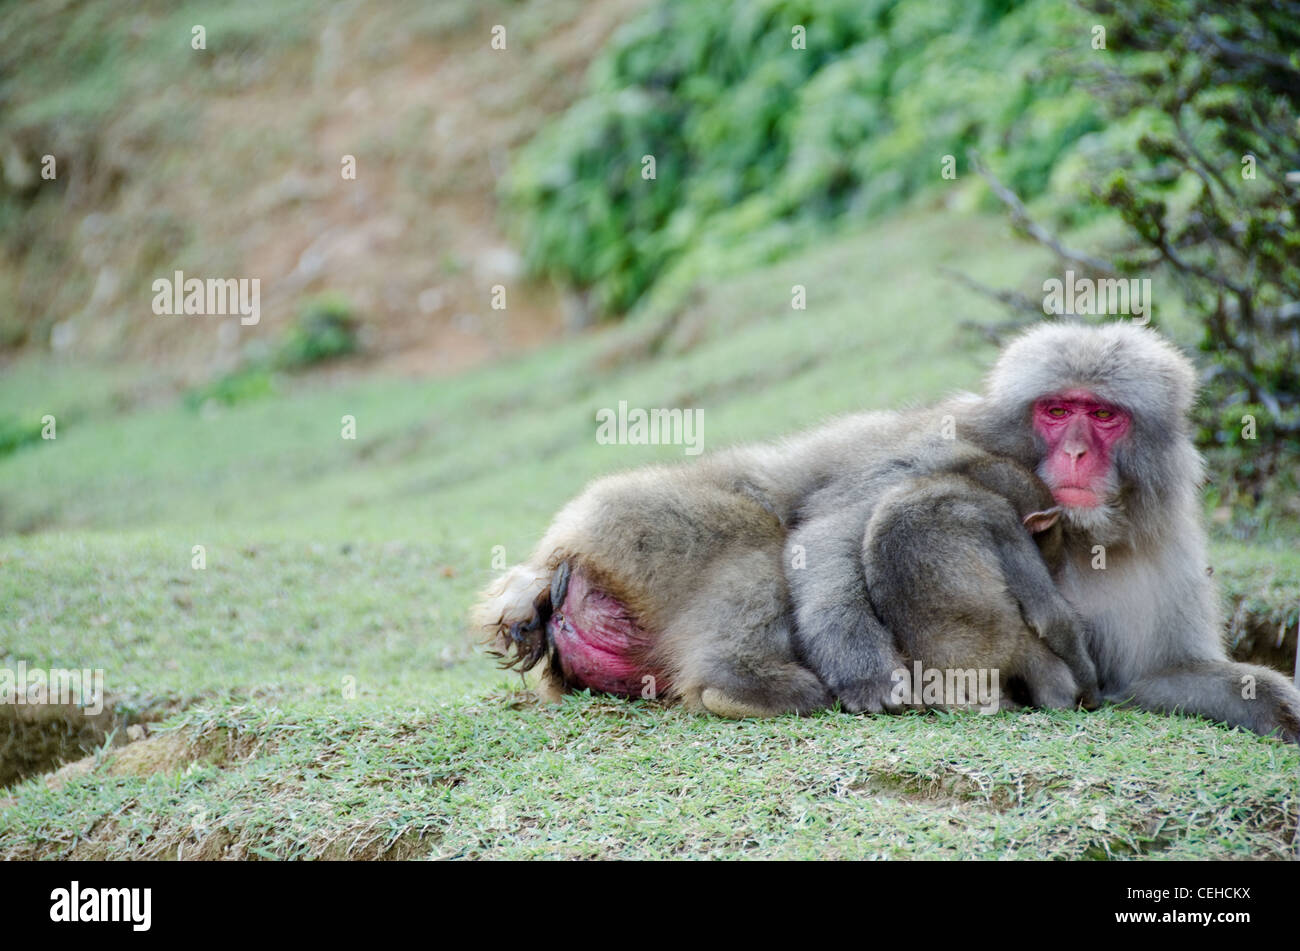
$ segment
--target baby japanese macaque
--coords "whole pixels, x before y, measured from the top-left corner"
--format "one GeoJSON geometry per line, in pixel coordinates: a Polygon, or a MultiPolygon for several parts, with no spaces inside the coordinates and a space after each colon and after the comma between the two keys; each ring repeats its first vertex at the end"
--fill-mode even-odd
{"type": "MultiPolygon", "coordinates": [[[[910,664],[895,673],[894,704],[992,712],[1025,704],[1054,709],[1096,705],[1097,679],[1085,645],[1081,620],[1057,590],[1051,574],[1060,569],[1063,550],[1060,511],[1045,484],[1020,464],[971,449],[937,471],[906,479],[881,494],[862,535],[861,558],[866,597],[910,664]]],[[[821,541],[798,529],[792,535],[792,544],[803,544],[810,566],[821,541]]],[[[791,581],[797,603],[810,588],[791,581]]]]}

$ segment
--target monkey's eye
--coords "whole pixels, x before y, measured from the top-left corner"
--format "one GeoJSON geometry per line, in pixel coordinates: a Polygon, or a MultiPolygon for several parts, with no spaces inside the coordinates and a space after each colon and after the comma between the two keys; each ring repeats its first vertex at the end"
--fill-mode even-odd
{"type": "Polygon", "coordinates": [[[1114,412],[1107,410],[1097,410],[1092,414],[1096,419],[1104,421],[1114,418],[1114,412]]]}
{"type": "Polygon", "coordinates": [[[1047,410],[1048,415],[1058,419],[1063,418],[1069,413],[1064,407],[1052,407],[1047,410]]]}

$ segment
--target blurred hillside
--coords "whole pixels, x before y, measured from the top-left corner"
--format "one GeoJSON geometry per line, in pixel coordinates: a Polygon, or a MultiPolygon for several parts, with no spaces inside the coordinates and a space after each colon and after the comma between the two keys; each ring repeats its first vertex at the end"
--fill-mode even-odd
{"type": "MultiPolygon", "coordinates": [[[[658,2],[618,33],[594,64],[586,94],[523,149],[505,185],[528,266],[584,290],[594,311],[616,315],[649,301],[672,310],[697,281],[778,259],[845,222],[877,217],[919,193],[942,185],[956,211],[989,195],[964,187],[978,182],[966,154],[977,148],[1021,195],[1032,198],[1046,191],[1059,165],[1077,173],[1076,142],[1104,137],[1101,113],[1071,65],[1088,48],[1090,16],[1074,5],[1046,0],[817,0],[658,2]]],[[[1075,176],[1067,173],[1058,191],[1074,199],[1075,176]]]]}
{"type": "Polygon", "coordinates": [[[360,320],[362,349],[397,369],[437,371],[469,365],[551,336],[562,321],[562,301],[548,283],[521,282],[519,260],[499,230],[494,190],[513,149],[576,95],[589,60],[641,0],[555,0],[526,4],[461,0],[318,4],[296,1],[204,3],[32,0],[6,4],[0,30],[0,352],[50,349],[68,356],[145,362],[193,380],[228,368],[282,335],[305,301],[326,290],[342,297],[360,320]],[[176,269],[202,276],[260,277],[262,284],[262,323],[241,329],[235,321],[158,319],[150,311],[150,282],[176,269]],[[490,308],[490,287],[511,284],[508,318],[490,308]],[[491,27],[508,23],[506,50],[491,49],[491,27]],[[56,179],[41,179],[42,156],[55,155],[56,179]],[[340,175],[343,155],[356,156],[356,180],[340,175]],[[204,26],[206,50],[191,49],[193,26],[204,26]]]}
{"type": "Polygon", "coordinates": [[[701,3],[638,0],[336,4],[138,3],[126,17],[114,3],[37,0],[11,9],[0,29],[0,296],[0,350],[36,349],[181,367],[192,382],[225,372],[273,344],[313,296],[330,291],[359,321],[361,350],[399,368],[451,370],[636,307],[652,288],[671,309],[697,281],[781,257],[840,222],[873,217],[933,185],[971,178],[964,151],[979,146],[1025,195],[1043,191],[1060,156],[1100,124],[1093,105],[1068,75],[1050,72],[1052,47],[1076,45],[1087,29],[1079,9],[1042,0],[701,3]],[[156,320],[148,309],[150,281],[177,269],[193,274],[262,278],[262,325],[156,320]],[[510,287],[506,311],[489,306],[494,284],[510,287]],[[491,49],[491,29],[506,24],[507,49],[491,49]],[[356,181],[339,174],[343,155],[356,156],[356,181]],[[45,154],[58,162],[53,182],[39,175],[45,154]],[[191,49],[195,25],[204,26],[205,50],[191,49]]]}

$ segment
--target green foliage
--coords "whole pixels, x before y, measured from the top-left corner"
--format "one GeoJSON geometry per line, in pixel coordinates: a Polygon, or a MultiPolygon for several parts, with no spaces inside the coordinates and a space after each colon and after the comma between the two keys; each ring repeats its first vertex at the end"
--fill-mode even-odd
{"type": "Polygon", "coordinates": [[[1200,345],[1208,364],[1197,422],[1199,437],[1219,478],[1228,482],[1220,493],[1224,501],[1255,508],[1267,494],[1295,489],[1300,448],[1300,237],[1296,234],[1299,185],[1287,181],[1288,172],[1300,172],[1300,16],[1300,3],[1247,0],[1227,6],[1204,0],[1146,0],[1118,5],[1097,0],[1085,4],[1105,17],[1111,54],[1095,85],[1100,99],[1115,121],[1105,148],[1090,150],[1091,179],[1097,200],[1120,216],[1130,233],[1130,245],[1117,263],[1130,274],[1162,269],[1175,276],[1201,332],[1200,345]],[[1247,416],[1254,422],[1255,435],[1246,435],[1247,416]]]}
{"type": "Polygon", "coordinates": [[[1053,36],[1087,35],[1058,5],[1046,2],[971,3],[955,0],[921,3],[851,0],[731,2],[661,0],[617,34],[590,71],[590,93],[521,150],[505,186],[505,197],[531,270],[589,291],[596,310],[609,314],[626,311],[675,266],[697,256],[735,255],[744,264],[776,257],[842,219],[875,215],[940,182],[943,156],[957,156],[960,178],[966,149],[974,146],[997,159],[1013,186],[1029,194],[1042,190],[1061,151],[1099,124],[1091,104],[1065,76],[1041,76],[1053,36]],[[655,179],[643,178],[643,157],[655,158],[655,179]]]}
{"type": "Polygon", "coordinates": [[[276,366],[286,369],[299,369],[354,353],[358,348],[357,336],[358,322],[351,303],[344,296],[334,293],[327,293],[308,300],[301,308],[298,319],[279,346],[275,359],[276,366]]]}
{"type": "Polygon", "coordinates": [[[0,419],[0,457],[7,455],[30,443],[35,443],[41,439],[42,425],[38,420],[27,420],[4,414],[0,419]]]}
{"type": "Polygon", "coordinates": [[[212,381],[187,391],[184,397],[185,405],[193,410],[199,410],[211,401],[229,407],[270,395],[275,391],[271,375],[266,366],[255,364],[237,369],[221,376],[212,381]]]}

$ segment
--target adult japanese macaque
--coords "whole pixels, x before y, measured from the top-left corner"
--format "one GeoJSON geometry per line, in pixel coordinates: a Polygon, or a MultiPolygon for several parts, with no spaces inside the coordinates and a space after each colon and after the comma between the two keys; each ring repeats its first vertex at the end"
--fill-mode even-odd
{"type": "Polygon", "coordinates": [[[1224,650],[1217,594],[1209,574],[1200,498],[1203,464],[1190,439],[1188,415],[1195,395],[1195,374],[1188,360],[1154,332],[1124,322],[1090,329],[1055,323],[1031,330],[1006,348],[989,377],[985,398],[973,403],[957,424],[961,434],[990,451],[1034,465],[1064,511],[1065,562],[1057,581],[1062,592],[1084,618],[1104,697],[1157,712],[1191,714],[1300,742],[1300,692],[1276,670],[1229,661],[1224,650]]]}
{"type": "Polygon", "coordinates": [[[1125,322],[1096,327],[1056,322],[1033,329],[1006,347],[991,373],[983,395],[959,397],[925,410],[850,415],[783,442],[725,450],[686,465],[643,469],[599,479],[561,511],[528,562],[508,570],[485,593],[474,614],[510,662],[525,670],[543,661],[542,693],[583,686],[626,695],[678,697],[691,708],[732,716],[809,712],[836,700],[852,712],[894,709],[892,673],[905,665],[895,637],[874,617],[860,547],[830,564],[798,566],[784,554],[785,543],[811,520],[836,516],[810,503],[818,492],[862,485],[862,472],[905,463],[916,441],[948,436],[955,453],[965,444],[1017,461],[1040,475],[1062,510],[1063,550],[1057,587],[1081,617],[1103,697],[1156,711],[1188,713],[1300,741],[1300,694],[1280,673],[1227,660],[1200,516],[1201,461],[1190,441],[1188,415],[1195,389],[1191,364],[1154,332],[1125,322]],[[825,587],[817,612],[791,610],[788,580],[815,568],[825,587]]]}

